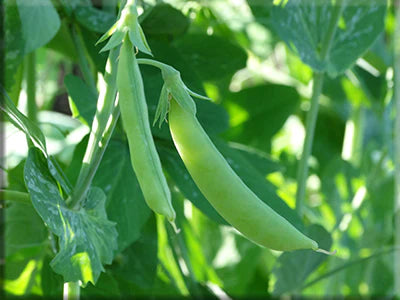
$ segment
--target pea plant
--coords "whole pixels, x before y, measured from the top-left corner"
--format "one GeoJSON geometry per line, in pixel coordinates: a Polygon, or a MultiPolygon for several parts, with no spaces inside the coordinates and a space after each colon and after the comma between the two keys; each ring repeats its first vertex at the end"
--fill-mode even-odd
{"type": "Polygon", "coordinates": [[[400,109],[400,3],[368,0],[204,1],[164,0],[5,0],[3,8],[3,76],[1,82],[2,139],[0,199],[4,247],[1,259],[3,292],[5,298],[36,297],[60,299],[184,297],[230,299],[247,297],[296,296],[400,296],[400,118],[395,115],[400,109]]]}

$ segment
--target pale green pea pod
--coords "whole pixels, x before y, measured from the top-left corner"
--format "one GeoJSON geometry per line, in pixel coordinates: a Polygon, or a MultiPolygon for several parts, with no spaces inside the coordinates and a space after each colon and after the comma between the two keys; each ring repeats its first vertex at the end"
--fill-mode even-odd
{"type": "Polygon", "coordinates": [[[232,169],[213,144],[199,123],[195,115],[181,107],[173,97],[170,101],[169,114],[169,124],[174,143],[185,165],[196,184],[207,199],[223,218],[250,240],[262,246],[279,251],[289,251],[299,249],[311,249],[326,253],[319,249],[317,243],[300,232],[285,219],[263,202],[249,189],[232,169]]]}
{"type": "Polygon", "coordinates": [[[176,215],[171,203],[171,195],[164,175],[162,169],[160,160],[156,150],[150,128],[147,105],[146,103],[142,77],[134,53],[134,47],[126,35],[120,51],[117,78],[117,84],[119,95],[119,103],[122,120],[128,139],[131,161],[134,170],[137,177],[146,202],[151,209],[157,213],[165,216],[170,222],[174,221],[176,215]]]}

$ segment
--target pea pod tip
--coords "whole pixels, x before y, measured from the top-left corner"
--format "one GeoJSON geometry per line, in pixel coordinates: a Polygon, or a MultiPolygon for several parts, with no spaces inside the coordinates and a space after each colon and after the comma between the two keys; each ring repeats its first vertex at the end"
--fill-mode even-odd
{"type": "Polygon", "coordinates": [[[177,226],[174,220],[168,220],[171,225],[173,228],[175,233],[178,234],[180,233],[181,229],[177,227],[177,226]]]}
{"type": "Polygon", "coordinates": [[[332,252],[322,249],[319,248],[315,250],[314,251],[328,255],[332,256],[336,254],[337,252],[337,250],[331,251],[332,252]]]}

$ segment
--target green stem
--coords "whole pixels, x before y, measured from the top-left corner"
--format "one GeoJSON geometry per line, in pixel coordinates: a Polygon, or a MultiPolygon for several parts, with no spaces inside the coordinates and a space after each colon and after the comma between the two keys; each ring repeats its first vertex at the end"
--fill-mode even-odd
{"type": "Polygon", "coordinates": [[[35,52],[31,52],[33,53],[28,54],[26,61],[27,67],[26,74],[27,90],[27,115],[30,120],[35,123],[37,122],[37,115],[36,92],[36,57],[35,52]]]}
{"type": "Polygon", "coordinates": [[[83,40],[78,26],[79,25],[73,24],[71,28],[71,34],[76,51],[77,51],[79,64],[83,77],[93,93],[97,95],[96,83],[95,79],[91,70],[89,57],[83,40]]]}
{"type": "Polygon", "coordinates": [[[171,224],[165,224],[168,239],[172,252],[174,258],[179,271],[183,279],[187,289],[190,293],[192,296],[196,297],[200,295],[197,285],[197,283],[191,273],[191,270],[189,270],[189,266],[183,255],[182,250],[180,247],[181,246],[176,236],[180,234],[176,234],[173,229],[171,224]],[[187,277],[184,273],[180,264],[179,259],[180,258],[178,253],[177,248],[179,249],[181,253],[180,253],[184,261],[186,266],[188,269],[190,281],[189,281],[187,277]]]}
{"type": "Polygon", "coordinates": [[[394,248],[387,249],[373,254],[367,257],[358,259],[351,261],[331,270],[313,280],[312,280],[305,284],[299,290],[303,290],[337,273],[355,265],[363,263],[369,260],[383,255],[388,254],[394,251],[399,251],[399,248],[393,247],[394,248]]]}
{"type": "Polygon", "coordinates": [[[10,201],[18,203],[29,204],[30,206],[31,202],[31,201],[28,193],[17,191],[10,190],[0,189],[0,202],[1,200],[6,201],[10,201]]]}
{"type": "MultiPolygon", "coordinates": [[[[324,77],[323,73],[314,72],[313,81],[313,89],[311,101],[311,107],[307,116],[306,135],[303,147],[303,150],[299,166],[297,178],[298,184],[296,199],[296,209],[301,218],[303,215],[303,208],[306,191],[306,183],[308,175],[308,161],[311,154],[312,147],[316,122],[318,113],[319,99],[322,90],[323,78],[324,77]]],[[[335,33],[337,29],[337,25],[341,15],[343,7],[342,2],[344,0],[337,0],[333,10],[327,33],[321,45],[320,58],[323,62],[325,60],[330,50],[335,33]]]]}
{"type": "Polygon", "coordinates": [[[63,291],[64,296],[63,299],[66,300],[79,300],[80,298],[80,287],[79,282],[67,282],[69,283],[64,283],[64,293],[63,291]]]}
{"type": "Polygon", "coordinates": [[[90,133],[89,140],[83,160],[82,166],[77,181],[72,198],[68,201],[70,206],[76,209],[79,209],[81,203],[85,197],[100,163],[106,148],[113,132],[118,119],[120,111],[117,105],[116,97],[117,91],[116,82],[119,48],[115,48],[110,51],[109,58],[107,63],[106,72],[104,77],[105,85],[99,95],[96,114],[92,124],[92,128],[90,133]]]}
{"type": "Polygon", "coordinates": [[[137,59],[138,64],[142,64],[149,65],[159,68],[161,70],[165,69],[166,68],[170,68],[170,66],[166,64],[160,62],[152,59],[145,59],[141,58],[143,59],[137,59]]]}
{"type": "MultiPolygon", "coordinates": [[[[395,151],[394,155],[395,169],[395,187],[394,210],[395,228],[394,233],[395,235],[394,240],[396,247],[400,248],[400,0],[395,1],[396,28],[394,34],[394,98],[396,106],[396,115],[394,133],[394,140],[395,151]]],[[[394,291],[396,297],[400,297],[400,250],[396,250],[394,257],[394,291]]]]}
{"type": "Polygon", "coordinates": [[[303,208],[306,189],[306,183],[308,175],[308,161],[311,154],[312,147],[319,106],[319,98],[322,90],[323,80],[323,73],[316,73],[315,71],[314,75],[313,90],[311,101],[311,106],[309,111],[307,115],[306,128],[306,134],[301,158],[299,166],[297,178],[298,184],[296,199],[296,209],[298,213],[302,218],[303,214],[303,208]]]}

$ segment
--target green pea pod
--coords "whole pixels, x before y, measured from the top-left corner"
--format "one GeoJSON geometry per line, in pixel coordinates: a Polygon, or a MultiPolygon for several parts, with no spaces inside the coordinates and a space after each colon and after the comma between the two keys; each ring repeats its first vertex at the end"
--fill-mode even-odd
{"type": "Polygon", "coordinates": [[[119,93],[119,103],[123,125],[127,135],[129,145],[131,161],[134,170],[137,177],[146,202],[151,209],[160,214],[166,216],[168,220],[172,222],[175,218],[175,212],[171,203],[171,195],[161,167],[161,163],[155,147],[150,128],[147,105],[146,103],[142,77],[134,53],[134,48],[131,42],[126,36],[121,48],[120,53],[117,76],[117,85],[119,93]]]}
{"type": "Polygon", "coordinates": [[[249,189],[232,169],[213,144],[199,123],[195,115],[182,108],[173,97],[170,102],[169,115],[169,125],[174,143],[186,167],[200,190],[222,217],[249,239],[262,246],[281,251],[289,251],[299,249],[311,249],[319,251],[317,243],[300,232],[285,219],[263,202],[249,189]]]}

